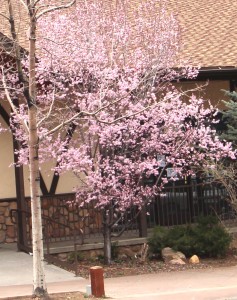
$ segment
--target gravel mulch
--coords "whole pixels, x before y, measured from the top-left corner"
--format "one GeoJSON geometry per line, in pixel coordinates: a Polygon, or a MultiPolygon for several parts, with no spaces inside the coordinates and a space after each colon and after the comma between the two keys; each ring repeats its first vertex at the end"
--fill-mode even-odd
{"type": "MultiPolygon", "coordinates": [[[[237,256],[230,254],[224,258],[208,259],[200,259],[200,264],[191,264],[187,261],[186,265],[173,265],[167,264],[160,260],[149,260],[145,262],[141,262],[138,260],[133,260],[129,259],[120,261],[115,261],[109,266],[104,265],[103,263],[98,260],[97,261],[85,260],[80,261],[78,265],[78,276],[85,278],[89,278],[89,271],[90,267],[97,266],[102,266],[104,271],[104,278],[110,278],[124,276],[128,276],[146,274],[158,273],[162,272],[183,271],[193,269],[206,269],[224,267],[237,265],[237,256]]],[[[73,264],[68,270],[74,272],[75,268],[73,264]]]]}

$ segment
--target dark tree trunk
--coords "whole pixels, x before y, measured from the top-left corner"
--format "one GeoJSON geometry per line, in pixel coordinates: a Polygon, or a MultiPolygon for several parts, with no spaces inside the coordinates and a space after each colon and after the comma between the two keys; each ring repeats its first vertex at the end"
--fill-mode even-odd
{"type": "Polygon", "coordinates": [[[111,210],[109,209],[105,209],[103,219],[104,217],[104,225],[103,229],[104,241],[104,263],[110,265],[112,261],[111,250],[111,210]]]}

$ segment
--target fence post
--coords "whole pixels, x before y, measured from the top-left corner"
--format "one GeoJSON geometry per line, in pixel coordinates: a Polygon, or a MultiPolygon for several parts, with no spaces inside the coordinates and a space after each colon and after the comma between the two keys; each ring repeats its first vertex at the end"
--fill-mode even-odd
{"type": "Polygon", "coordinates": [[[91,287],[92,295],[96,297],[104,297],[105,295],[104,286],[103,269],[101,266],[95,266],[90,268],[91,287]]]}
{"type": "Polygon", "coordinates": [[[139,237],[147,237],[147,222],[146,207],[142,207],[139,215],[139,237]]]}

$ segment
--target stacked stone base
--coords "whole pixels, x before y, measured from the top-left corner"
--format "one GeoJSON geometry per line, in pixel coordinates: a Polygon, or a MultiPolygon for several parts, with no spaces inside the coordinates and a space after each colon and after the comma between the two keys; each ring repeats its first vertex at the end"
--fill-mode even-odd
{"type": "Polygon", "coordinates": [[[16,224],[13,224],[10,217],[10,210],[12,209],[16,209],[17,207],[17,205],[15,201],[0,201],[0,243],[12,243],[17,241],[17,231],[16,224]]]}
{"type": "MultiPolygon", "coordinates": [[[[117,258],[121,260],[132,259],[136,259],[138,258],[142,248],[142,244],[138,245],[117,246],[115,246],[117,249],[116,258],[117,258]]],[[[97,260],[98,258],[99,257],[104,255],[104,253],[103,249],[89,249],[85,250],[78,250],[78,254],[81,259],[97,260]]],[[[63,261],[67,261],[73,259],[74,259],[74,252],[62,252],[64,253],[55,254],[55,255],[59,260],[63,261]]]]}

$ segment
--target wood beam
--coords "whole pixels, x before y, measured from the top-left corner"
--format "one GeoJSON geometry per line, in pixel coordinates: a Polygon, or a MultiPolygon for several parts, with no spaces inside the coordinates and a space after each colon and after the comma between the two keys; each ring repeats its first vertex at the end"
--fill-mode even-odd
{"type": "MultiPolygon", "coordinates": [[[[54,195],[56,193],[57,185],[58,187],[59,178],[60,178],[57,172],[55,170],[53,177],[49,193],[50,195],[54,195]]],[[[65,140],[66,138],[67,143],[65,147],[66,151],[68,148],[68,146],[73,136],[73,134],[77,126],[74,123],[70,125],[66,133],[65,140]]],[[[59,164],[57,161],[56,168],[59,164]]]]}

